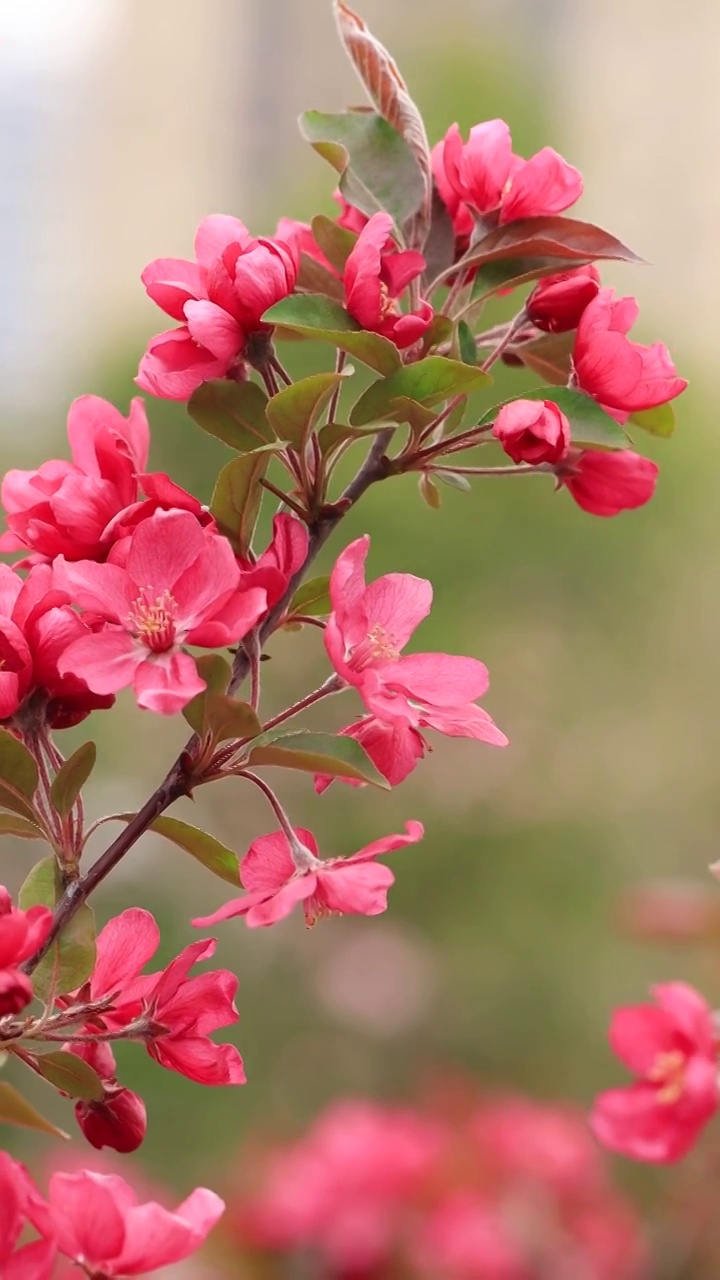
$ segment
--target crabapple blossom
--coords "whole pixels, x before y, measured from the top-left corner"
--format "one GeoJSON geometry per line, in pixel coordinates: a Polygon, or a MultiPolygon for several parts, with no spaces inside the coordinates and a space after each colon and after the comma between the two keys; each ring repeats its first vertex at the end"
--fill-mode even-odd
{"type": "Polygon", "coordinates": [[[616,1010],[611,1023],[610,1039],[613,1050],[639,1079],[627,1087],[606,1091],[596,1098],[591,1123],[596,1136],[604,1145],[636,1159],[656,1163],[668,1163],[682,1158],[695,1143],[699,1134],[718,1109],[720,1098],[718,1083],[718,1041],[712,1013],[706,1002],[694,989],[681,981],[652,987],[655,1005],[640,1005],[616,1010]]]}
{"type": "Polygon", "coordinates": [[[241,589],[261,588],[265,591],[268,609],[272,608],[284,594],[292,578],[303,566],[307,557],[309,538],[307,527],[299,520],[286,514],[278,514],[273,521],[273,532],[270,544],[262,554],[253,562],[245,558],[238,558],[241,574],[241,589]]]}
{"type": "Polygon", "coordinates": [[[500,409],[493,428],[493,434],[514,462],[535,465],[546,463],[553,464],[560,462],[569,449],[571,437],[570,424],[558,406],[550,401],[520,399],[505,405],[500,409]]]}
{"type": "Polygon", "coordinates": [[[381,855],[417,842],[423,837],[424,829],[420,823],[410,820],[406,825],[406,833],[388,836],[374,842],[350,857],[338,857],[322,860],[318,856],[318,845],[310,831],[298,828],[295,833],[299,846],[292,849],[287,836],[281,830],[258,838],[251,845],[241,864],[241,881],[247,892],[243,897],[231,900],[208,917],[195,918],[192,922],[196,927],[205,927],[236,916],[244,916],[249,927],[269,926],[288,916],[298,903],[302,903],[307,925],[312,926],[318,919],[335,914],[378,915],[387,908],[387,891],[394,882],[394,876],[390,869],[374,860],[381,855]]]}
{"type": "Polygon", "coordinates": [[[654,462],[630,450],[616,450],[612,451],[571,449],[558,466],[556,473],[559,485],[568,489],[578,506],[592,515],[608,517],[642,506],[653,496],[658,476],[658,467],[654,462]]]}
{"type": "Polygon", "coordinates": [[[347,260],[344,273],[344,282],[347,311],[364,329],[382,334],[403,349],[415,344],[427,330],[433,318],[433,307],[423,300],[414,312],[402,313],[396,302],[425,268],[425,260],[419,252],[411,250],[387,252],[387,243],[393,224],[390,215],[378,212],[367,222],[347,260]]]}
{"type": "Polygon", "coordinates": [[[27,1224],[31,1203],[36,1207],[43,1205],[40,1196],[24,1166],[10,1157],[6,1152],[0,1150],[0,1274],[4,1280],[49,1280],[53,1273],[56,1256],[56,1249],[53,1237],[32,1242],[16,1248],[27,1224]]]}
{"type": "Polygon", "coordinates": [[[224,1213],[224,1202],[210,1190],[198,1188],[172,1212],[153,1201],[139,1205],[133,1188],[119,1176],[83,1171],[75,1174],[54,1173],[50,1179],[47,1204],[31,1204],[28,1214],[34,1226],[45,1238],[54,1240],[58,1251],[90,1273],[112,1278],[142,1275],[183,1260],[198,1250],[224,1213]]]}
{"type": "Polygon", "coordinates": [[[139,498],[137,473],[146,470],[150,439],[144,404],[139,397],[132,401],[127,419],[114,406],[98,396],[87,395],[73,401],[66,424],[73,462],[52,460],[33,471],[9,470],[4,477],[0,491],[7,516],[8,531],[0,537],[0,551],[29,550],[28,562],[48,561],[61,554],[68,560],[105,558],[113,542],[111,528],[114,517],[139,498]]]}
{"type": "Polygon", "coordinates": [[[617,297],[613,289],[603,288],[584,310],[578,324],[573,354],[573,363],[578,386],[609,409],[631,413],[655,407],[674,399],[686,389],[687,381],[678,376],[667,348],[661,342],[648,346],[632,341],[626,336],[638,317],[639,309],[634,297],[617,297]]]}
{"type": "Polygon", "coordinates": [[[250,338],[270,331],[260,317],[275,303],[292,293],[296,284],[298,260],[294,247],[280,239],[254,239],[238,218],[214,214],[201,222],[195,238],[196,262],[180,259],[156,259],[145,268],[141,277],[150,298],[180,326],[153,337],[141,361],[137,379],[138,386],[156,396],[185,401],[205,380],[230,376],[244,377],[244,355],[250,338]]]}
{"type": "Polygon", "coordinates": [[[115,693],[131,683],[139,706],[169,715],[178,711],[205,687],[192,658],[182,649],[185,644],[214,648],[238,642],[261,617],[266,605],[265,591],[259,588],[240,589],[240,572],[228,540],[203,527],[190,512],[158,511],[132,532],[123,566],[112,562],[100,565],[91,561],[69,562],[60,556],[54,565],[55,581],[85,610],[105,620],[106,626],[72,643],[59,661],[60,672],[79,675],[95,693],[115,693]]]}
{"type": "Polygon", "coordinates": [[[0,1017],[18,1012],[30,1002],[33,996],[31,979],[18,967],[42,946],[48,936],[54,915],[48,907],[34,905],[25,911],[13,906],[11,897],[5,886],[0,886],[0,1017]]]}
{"type": "Polygon", "coordinates": [[[473,658],[439,654],[402,655],[402,650],[421,621],[429,614],[432,601],[432,584],[409,574],[388,574],[366,586],[365,567],[370,541],[366,535],[352,543],[340,554],[331,575],[330,594],[333,607],[324,635],[326,650],[339,677],[358,690],[368,711],[384,724],[418,728],[421,724],[455,736],[475,737],[504,746],[507,740],[474,701],[488,690],[488,678],[486,666],[473,658]]]}
{"type": "Polygon", "coordinates": [[[468,142],[464,144],[458,125],[452,125],[445,136],[441,153],[435,165],[436,171],[441,167],[447,184],[458,199],[469,205],[480,215],[497,214],[500,225],[520,219],[560,213],[574,203],[582,193],[582,175],[550,147],[546,147],[527,160],[513,153],[509,126],[502,120],[494,118],[471,128],[468,142]]]}
{"type": "Polygon", "coordinates": [[[573,270],[546,276],[537,284],[527,300],[525,309],[528,317],[537,329],[550,333],[563,333],[576,328],[585,309],[598,294],[600,287],[600,274],[594,266],[588,265],[573,270]]]}

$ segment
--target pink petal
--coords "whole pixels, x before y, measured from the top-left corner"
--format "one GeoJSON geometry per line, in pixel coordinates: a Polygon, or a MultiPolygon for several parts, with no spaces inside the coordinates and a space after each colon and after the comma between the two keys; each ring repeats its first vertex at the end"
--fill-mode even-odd
{"type": "Polygon", "coordinates": [[[158,397],[176,400],[187,400],[195,389],[207,380],[224,376],[227,372],[227,363],[214,357],[191,338],[186,325],[157,335],[150,342],[140,364],[136,382],[142,389],[158,397]]]}
{"type": "Polygon", "coordinates": [[[184,317],[183,308],[186,302],[193,299],[200,299],[206,296],[204,275],[197,263],[181,259],[163,258],[152,261],[142,272],[141,279],[151,299],[175,320],[182,321],[184,317]]]}
{"type": "Polygon", "coordinates": [[[93,1267],[105,1269],[101,1264],[113,1260],[122,1250],[127,1238],[123,1211],[115,1192],[115,1184],[123,1180],[84,1171],[78,1174],[53,1174],[50,1184],[50,1195],[60,1251],[73,1258],[81,1257],[93,1267]]]}
{"type": "Polygon", "coordinates": [[[151,913],[141,908],[129,908],[108,922],[97,937],[97,961],[91,980],[91,991],[94,1000],[114,991],[122,992],[129,983],[134,980],[156,952],[160,941],[160,931],[151,913]]]}
{"type": "Polygon", "coordinates": [[[373,862],[357,863],[353,865],[348,861],[330,866],[327,871],[317,872],[318,896],[330,910],[346,914],[378,915],[387,909],[387,892],[395,878],[390,868],[373,862]]]}
{"type": "Polygon", "coordinates": [[[205,547],[205,540],[202,528],[196,518],[190,512],[157,510],[150,519],[142,522],[134,533],[127,561],[127,572],[138,588],[150,588],[159,594],[166,590],[172,592],[174,585],[195,561],[205,547]]]}
{"type": "Polygon", "coordinates": [[[317,890],[318,877],[312,873],[304,873],[286,883],[273,895],[251,907],[246,914],[246,922],[249,928],[267,927],[287,917],[298,903],[312,896],[317,890]]]}
{"type": "Polygon", "coordinates": [[[236,319],[221,307],[210,301],[191,301],[186,304],[184,311],[191,337],[209,351],[213,357],[226,363],[233,361],[243,349],[245,344],[245,336],[236,319]]]}
{"type": "MultiPolygon", "coordinates": [[[[244,888],[254,893],[273,893],[296,874],[287,838],[280,830],[257,838],[253,841],[241,862],[240,871],[241,881],[244,888]]],[[[317,857],[318,851],[317,844],[313,835],[305,829],[297,828],[296,833],[299,840],[317,857]]]]}
{"type": "Polygon", "coordinates": [[[201,1036],[189,1036],[183,1037],[163,1036],[152,1042],[148,1047],[150,1054],[160,1065],[200,1084],[216,1087],[245,1084],[246,1078],[242,1058],[234,1046],[226,1044],[216,1044],[201,1036]]]}
{"type": "Polygon", "coordinates": [[[682,1157],[690,1149],[697,1137],[698,1127],[679,1123],[674,1109],[658,1101],[657,1092],[651,1085],[640,1083],[627,1088],[606,1091],[596,1099],[590,1122],[595,1136],[605,1146],[632,1158],[651,1163],[670,1163],[682,1157]]]}
{"type": "Polygon", "coordinates": [[[703,997],[691,986],[680,981],[653,986],[652,993],[660,1008],[673,1021],[678,1032],[686,1037],[690,1045],[714,1060],[716,1037],[712,1011],[703,997]]]}
{"type": "Polygon", "coordinates": [[[410,820],[405,825],[405,833],[386,836],[366,846],[356,854],[349,858],[341,860],[337,865],[342,866],[367,861],[388,852],[399,849],[418,842],[424,837],[424,829],[423,824],[415,820],[410,820]]]}
{"type": "Polygon", "coordinates": [[[37,1240],[23,1247],[11,1257],[2,1272],[3,1280],[51,1280],[54,1271],[57,1254],[56,1243],[52,1240],[37,1240]]]}
{"type": "Polygon", "coordinates": [[[473,703],[457,707],[441,707],[425,706],[421,716],[421,725],[435,729],[449,737],[466,737],[500,747],[508,746],[508,738],[496,725],[488,713],[473,703]]]}
{"type": "Polygon", "coordinates": [[[224,1202],[210,1190],[198,1189],[173,1213],[153,1201],[133,1208],[127,1213],[127,1244],[120,1256],[113,1261],[113,1269],[116,1276],[133,1276],[155,1270],[183,1260],[196,1251],[224,1212],[224,1202]]]}
{"type": "MultiPolygon", "coordinates": [[[[173,582],[173,596],[177,604],[179,617],[188,630],[196,626],[207,617],[211,618],[217,609],[226,603],[230,594],[236,592],[242,599],[242,593],[237,590],[240,582],[240,572],[230,544],[226,539],[218,536],[206,537],[201,534],[197,538],[193,530],[193,543],[198,549],[192,561],[173,582]]],[[[188,513],[189,519],[193,521],[195,530],[199,530],[197,519],[188,513]]]]}
{"type": "Polygon", "coordinates": [[[115,694],[132,683],[139,663],[143,661],[143,654],[126,631],[109,629],[102,632],[87,634],[72,643],[58,661],[58,671],[62,676],[75,675],[84,681],[92,692],[99,694],[115,694]]]}
{"type": "Polygon", "coordinates": [[[672,1018],[662,1009],[649,1005],[639,1005],[617,1009],[613,1015],[609,1036],[613,1051],[633,1073],[644,1077],[651,1071],[658,1056],[677,1048],[677,1037],[672,1018]]]}
{"type": "Polygon", "coordinates": [[[209,215],[200,222],[195,238],[194,247],[198,264],[209,269],[230,245],[236,244],[243,248],[252,238],[248,230],[241,221],[231,215],[209,215]]]}
{"type": "Polygon", "coordinates": [[[438,707],[456,707],[464,703],[472,702],[486,692],[489,684],[487,669],[484,664],[473,658],[439,653],[422,653],[402,656],[397,662],[376,665],[375,669],[383,682],[394,688],[401,688],[411,697],[438,707]]]}
{"type": "Polygon", "coordinates": [[[268,603],[266,591],[258,587],[244,591],[240,589],[210,618],[193,627],[188,634],[187,640],[189,644],[212,648],[223,647],[235,643],[246,635],[266,611],[268,603]]]}
{"type": "Polygon", "coordinates": [[[426,262],[422,254],[413,250],[387,253],[382,260],[382,274],[388,287],[389,294],[393,298],[399,298],[412,281],[425,270],[426,262]]]}
{"type": "Polygon", "coordinates": [[[194,927],[202,928],[211,927],[225,920],[245,915],[259,903],[265,902],[267,898],[272,896],[272,891],[268,892],[260,892],[248,893],[240,897],[230,900],[209,916],[193,918],[191,922],[194,927]]]}
{"type": "Polygon", "coordinates": [[[422,620],[428,616],[432,606],[433,590],[430,582],[410,574],[393,573],[378,578],[367,587],[362,602],[367,628],[378,627],[390,637],[392,645],[399,650],[404,647],[422,620]]]}
{"type": "Polygon", "coordinates": [[[191,699],[206,688],[205,681],[199,676],[195,660],[188,654],[171,651],[139,662],[134,671],[133,689],[139,707],[164,715],[174,715],[181,711],[191,699]]]}
{"type": "Polygon", "coordinates": [[[99,564],[91,560],[67,561],[64,556],[58,556],[53,565],[54,582],[59,589],[65,591],[72,600],[82,608],[110,621],[126,624],[128,612],[137,593],[126,572],[115,564],[99,564]]]}

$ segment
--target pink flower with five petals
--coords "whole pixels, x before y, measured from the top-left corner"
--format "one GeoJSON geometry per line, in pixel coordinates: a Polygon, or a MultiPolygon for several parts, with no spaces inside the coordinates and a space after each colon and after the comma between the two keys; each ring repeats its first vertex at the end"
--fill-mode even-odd
{"type": "Polygon", "coordinates": [[[288,916],[298,903],[302,903],[307,925],[311,926],[319,919],[332,914],[378,915],[387,909],[387,890],[394,882],[394,876],[389,868],[374,861],[378,856],[419,841],[425,833],[422,825],[414,820],[406,823],[406,833],[388,836],[374,842],[349,858],[319,859],[317,842],[309,831],[298,828],[295,833],[301,845],[292,853],[287,836],[281,831],[260,837],[253,842],[241,864],[241,881],[247,892],[244,897],[232,900],[208,917],[193,919],[195,927],[205,927],[236,916],[244,916],[249,927],[269,926],[288,916]]]}
{"type": "Polygon", "coordinates": [[[70,645],[60,660],[59,671],[80,676],[95,693],[114,693],[132,684],[139,706],[164,714],[174,714],[206,687],[193,660],[182,648],[186,644],[215,648],[231,645],[243,637],[263,614],[267,599],[261,587],[240,591],[240,572],[228,540],[203,527],[190,512],[159,511],[136,527],[123,551],[123,564],[83,561],[71,563],[60,557],[54,567],[56,581],[80,607],[105,620],[107,625],[70,645]]]}
{"type": "Polygon", "coordinates": [[[486,665],[470,657],[425,653],[405,655],[401,652],[420,622],[429,614],[432,601],[432,584],[409,574],[388,574],[366,586],[365,567],[370,541],[366,535],[352,543],[340,554],[331,575],[330,592],[333,608],[324,633],[326,649],[336,671],[347,683],[356,687],[369,712],[385,724],[417,728],[422,725],[456,736],[476,737],[504,746],[507,740],[475,702],[489,688],[486,665]]]}
{"type": "Polygon", "coordinates": [[[433,308],[424,300],[414,312],[402,313],[397,304],[410,283],[420,275],[425,267],[425,260],[421,254],[413,250],[388,252],[387,246],[393,223],[389,214],[377,213],[367,222],[347,260],[344,273],[347,312],[366,330],[376,332],[390,339],[401,349],[411,346],[423,336],[433,319],[433,308]]]}

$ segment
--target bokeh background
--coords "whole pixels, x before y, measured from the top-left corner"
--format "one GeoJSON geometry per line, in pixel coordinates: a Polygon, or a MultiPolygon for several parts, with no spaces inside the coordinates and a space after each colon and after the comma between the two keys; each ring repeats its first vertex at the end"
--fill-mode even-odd
{"type": "MultiPolygon", "coordinates": [[[[281,780],[295,820],[316,830],[326,851],[344,853],[416,816],[427,825],[424,845],[397,856],[391,912],[377,920],[329,921],[307,934],[299,920],[256,934],[233,922],[221,928],[220,960],[240,973],[238,1042],[250,1081],[241,1091],[204,1090],[157,1068],[136,1048],[119,1054],[124,1080],[147,1098],[151,1126],[141,1157],[150,1175],[183,1190],[199,1181],[215,1184],[226,1158],[248,1133],[295,1127],[327,1100],[349,1092],[401,1097],[444,1064],[474,1072],[485,1083],[583,1103],[618,1076],[604,1039],[611,1007],[642,999],[650,981],[684,976],[715,996],[718,966],[701,953],[639,944],[618,927],[618,898],[646,876],[682,876],[710,886],[707,865],[719,856],[718,576],[717,479],[720,450],[714,406],[720,258],[717,252],[720,9],[714,0],[694,0],[691,14],[671,0],[365,0],[357,6],[398,58],[436,141],[455,118],[465,127],[494,114],[510,120],[517,151],[553,144],[586,174],[581,214],[608,227],[653,263],[651,267],[607,269],[603,277],[641,300],[640,337],[666,340],[692,386],[679,405],[679,428],[672,442],[640,442],[662,464],[658,495],[648,509],[607,522],[588,517],[548,485],[486,482],[467,495],[446,489],[440,512],[425,508],[411,479],[370,492],[324,559],[361,530],[373,533],[371,575],[395,568],[432,578],[437,602],[419,644],[482,657],[493,679],[485,704],[512,740],[508,751],[436,739],[432,756],[397,792],[379,796],[337,785],[316,800],[310,780],[281,780]]],[[[294,118],[306,106],[337,110],[362,96],[336,41],[329,0],[28,0],[0,7],[0,393],[3,465],[29,465],[64,453],[66,406],[87,390],[109,396],[126,412],[139,354],[162,320],[141,289],[139,272],[154,256],[188,256],[196,223],[208,212],[233,212],[259,233],[272,231],[279,216],[332,212],[333,174],[299,139],[294,118]]],[[[149,837],[129,856],[95,905],[100,919],[138,901],[156,911],[166,959],[196,936],[187,921],[218,906],[225,890],[174,850],[149,837]]],[[[102,761],[89,802],[92,814],[130,809],[162,775],[182,737],[182,725],[158,723],[121,698],[121,711],[95,726],[102,761]]],[[[182,406],[150,402],[155,463],[206,500],[225,454],[191,425],[182,406]]],[[[177,814],[203,822],[239,852],[272,823],[253,793],[226,783],[177,814]]],[[[275,638],[265,678],[270,712],[305,693],[326,670],[318,632],[275,638]]],[[[31,865],[32,849],[3,844],[1,878],[15,888],[31,865]]],[[[631,1176],[647,1205],[669,1176],[631,1176]]],[[[339,727],[356,713],[349,695],[322,714],[339,727]]],[[[504,369],[487,405],[526,385],[504,369]]],[[[45,1144],[10,1135],[15,1149],[42,1164],[45,1144]]],[[[321,349],[289,354],[294,369],[321,367],[321,349]]]]}

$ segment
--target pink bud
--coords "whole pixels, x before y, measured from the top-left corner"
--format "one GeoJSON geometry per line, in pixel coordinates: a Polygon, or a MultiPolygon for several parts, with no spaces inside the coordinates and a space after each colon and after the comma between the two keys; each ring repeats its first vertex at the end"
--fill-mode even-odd
{"type": "Polygon", "coordinates": [[[493,434],[514,462],[535,465],[546,463],[557,464],[566,454],[570,445],[571,434],[568,419],[553,402],[520,399],[507,404],[500,409],[493,428],[493,434]]]}
{"type": "Polygon", "coordinates": [[[575,329],[586,307],[598,293],[600,285],[600,276],[595,267],[589,265],[578,269],[546,277],[536,287],[528,299],[526,306],[528,317],[537,328],[549,333],[561,333],[575,329]]]}
{"type": "Polygon", "coordinates": [[[33,999],[33,991],[30,979],[18,969],[8,969],[0,970],[0,1016],[15,1014],[22,1010],[33,999]]]}
{"type": "Polygon", "coordinates": [[[103,1102],[77,1102],[75,1113],[79,1126],[88,1142],[97,1149],[108,1147],[122,1153],[134,1152],[143,1142],[147,1130],[146,1109],[141,1098],[130,1090],[120,1086],[108,1086],[103,1102]]]}

